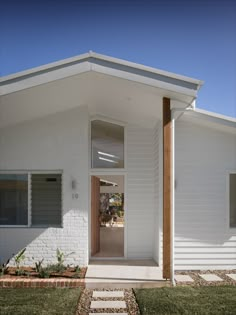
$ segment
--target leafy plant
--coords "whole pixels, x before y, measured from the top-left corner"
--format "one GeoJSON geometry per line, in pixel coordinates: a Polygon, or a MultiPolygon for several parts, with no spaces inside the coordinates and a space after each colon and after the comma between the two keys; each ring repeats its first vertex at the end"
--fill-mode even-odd
{"type": "Polygon", "coordinates": [[[63,265],[65,258],[65,257],[64,253],[57,248],[56,253],[58,264],[59,265],[63,265]]]}
{"type": "Polygon", "coordinates": [[[78,265],[76,267],[75,265],[74,272],[79,273],[81,269],[80,268],[78,265]]]}
{"type": "Polygon", "coordinates": [[[24,254],[26,250],[26,248],[22,249],[14,258],[14,259],[17,269],[21,268],[20,267],[21,261],[22,263],[25,258],[25,255],[24,254]]]}
{"type": "Polygon", "coordinates": [[[57,247],[56,253],[58,264],[59,265],[63,265],[66,257],[67,257],[72,254],[74,254],[74,252],[69,253],[65,255],[64,252],[60,251],[57,247]]]}
{"type": "Polygon", "coordinates": [[[63,264],[56,263],[58,264],[51,264],[47,266],[48,270],[50,270],[52,272],[60,273],[64,271],[66,268],[63,264]]]}
{"type": "Polygon", "coordinates": [[[3,274],[7,274],[9,266],[8,265],[10,261],[10,257],[6,262],[7,263],[4,263],[0,264],[0,276],[5,275],[3,274]]]}
{"type": "Polygon", "coordinates": [[[19,268],[18,270],[17,268],[15,272],[16,276],[22,276],[27,275],[25,271],[23,269],[19,268]]]}
{"type": "Polygon", "coordinates": [[[41,260],[37,262],[35,262],[35,268],[36,272],[40,272],[41,268],[42,268],[42,264],[44,259],[41,260]]]}
{"type": "Polygon", "coordinates": [[[49,278],[51,274],[51,271],[49,267],[44,267],[46,268],[41,267],[39,272],[38,274],[39,278],[49,278]]]}

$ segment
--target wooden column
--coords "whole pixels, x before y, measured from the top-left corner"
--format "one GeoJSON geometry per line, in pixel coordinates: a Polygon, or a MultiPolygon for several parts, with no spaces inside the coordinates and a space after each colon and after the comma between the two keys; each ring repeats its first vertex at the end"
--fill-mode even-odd
{"type": "Polygon", "coordinates": [[[163,278],[170,279],[171,275],[171,224],[171,180],[172,168],[171,157],[172,153],[171,138],[171,118],[170,99],[165,97],[163,99],[163,278]]]}
{"type": "Polygon", "coordinates": [[[95,176],[91,176],[91,255],[93,256],[100,251],[100,223],[99,219],[100,213],[100,182],[99,178],[95,176]]]}

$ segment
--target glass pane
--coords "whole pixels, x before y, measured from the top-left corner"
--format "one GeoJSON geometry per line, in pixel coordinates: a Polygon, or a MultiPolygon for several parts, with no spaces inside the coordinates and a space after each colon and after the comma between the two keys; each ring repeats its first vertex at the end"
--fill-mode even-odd
{"type": "Polygon", "coordinates": [[[124,127],[110,123],[98,120],[96,120],[91,122],[91,131],[92,153],[92,168],[124,168],[124,127]]]}
{"type": "Polygon", "coordinates": [[[31,199],[32,222],[32,226],[61,226],[61,211],[62,207],[61,202],[61,174],[32,174],[31,179],[32,198],[31,199]]]}
{"type": "Polygon", "coordinates": [[[236,174],[230,174],[230,227],[236,227],[236,174]]]}
{"type": "Polygon", "coordinates": [[[0,225],[28,225],[28,178],[27,174],[18,174],[20,175],[12,174],[0,174],[0,225]]]}

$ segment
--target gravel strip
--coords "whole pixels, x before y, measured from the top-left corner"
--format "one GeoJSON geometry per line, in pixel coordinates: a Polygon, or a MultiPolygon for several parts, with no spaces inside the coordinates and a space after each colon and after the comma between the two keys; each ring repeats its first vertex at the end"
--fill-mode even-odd
{"type": "Polygon", "coordinates": [[[236,274],[236,269],[232,270],[204,270],[184,271],[176,271],[175,274],[178,275],[188,275],[195,281],[193,282],[178,282],[177,280],[176,285],[179,286],[214,286],[231,285],[236,286],[236,281],[225,275],[228,274],[236,274]],[[223,281],[214,281],[210,282],[203,279],[198,275],[200,274],[214,274],[220,277],[223,281]]]}
{"type": "MultiPolygon", "coordinates": [[[[132,289],[124,289],[124,299],[122,298],[96,298],[92,297],[93,290],[89,289],[84,289],[81,295],[78,306],[76,315],[87,315],[90,313],[95,313],[93,314],[105,312],[107,311],[107,309],[91,310],[90,307],[91,301],[102,301],[100,300],[106,301],[110,300],[111,301],[120,301],[125,300],[127,307],[127,309],[110,309],[109,307],[109,312],[112,313],[122,313],[126,312],[130,315],[140,315],[139,309],[132,289]]],[[[96,289],[96,291],[121,291],[121,289],[114,290],[108,289],[96,289]]]]}

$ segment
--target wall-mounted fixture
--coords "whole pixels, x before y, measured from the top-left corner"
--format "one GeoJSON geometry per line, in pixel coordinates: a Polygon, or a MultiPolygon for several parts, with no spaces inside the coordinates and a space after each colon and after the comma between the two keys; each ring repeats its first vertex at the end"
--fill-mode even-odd
{"type": "Polygon", "coordinates": [[[74,178],[71,183],[71,186],[74,191],[77,187],[77,182],[74,178]]]}

